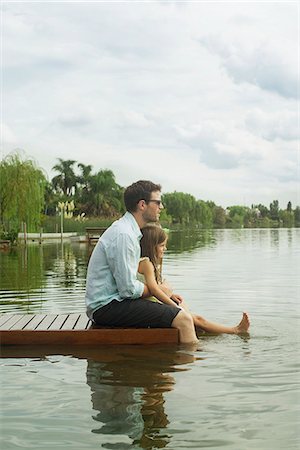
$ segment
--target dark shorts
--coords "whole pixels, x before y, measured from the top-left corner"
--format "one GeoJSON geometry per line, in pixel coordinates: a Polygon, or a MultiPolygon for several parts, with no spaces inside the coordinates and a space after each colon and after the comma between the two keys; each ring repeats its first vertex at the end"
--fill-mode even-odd
{"type": "Polygon", "coordinates": [[[96,324],[102,326],[122,327],[153,328],[170,328],[174,319],[181,310],[177,307],[159,303],[155,303],[144,299],[126,299],[121,301],[114,300],[107,305],[95,311],[93,315],[93,319],[96,324]]]}

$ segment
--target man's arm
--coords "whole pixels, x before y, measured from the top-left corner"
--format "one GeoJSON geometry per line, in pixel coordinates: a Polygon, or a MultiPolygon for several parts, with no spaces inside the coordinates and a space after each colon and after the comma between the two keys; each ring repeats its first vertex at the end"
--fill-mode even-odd
{"type": "Polygon", "coordinates": [[[118,291],[121,298],[133,298],[131,299],[140,298],[144,293],[144,284],[137,280],[137,271],[139,255],[137,253],[136,243],[130,235],[122,233],[118,235],[108,253],[108,263],[116,282],[118,291]]]}

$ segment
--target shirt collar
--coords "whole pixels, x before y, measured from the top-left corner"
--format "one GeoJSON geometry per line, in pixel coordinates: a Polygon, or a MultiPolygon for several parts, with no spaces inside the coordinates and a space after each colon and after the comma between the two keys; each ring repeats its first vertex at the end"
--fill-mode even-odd
{"type": "Polygon", "coordinates": [[[138,239],[141,239],[142,235],[141,231],[135,218],[132,213],[131,213],[127,211],[124,216],[129,222],[131,224],[132,230],[133,230],[135,234],[138,239]]]}

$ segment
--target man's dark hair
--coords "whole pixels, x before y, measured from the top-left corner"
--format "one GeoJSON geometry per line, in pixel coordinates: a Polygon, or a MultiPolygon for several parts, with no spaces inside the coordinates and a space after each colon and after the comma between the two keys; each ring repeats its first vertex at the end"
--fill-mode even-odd
{"type": "Polygon", "coordinates": [[[140,200],[145,200],[147,204],[150,200],[152,192],[157,191],[161,191],[161,185],[152,183],[151,181],[143,180],[139,180],[131,185],[125,189],[124,196],[124,200],[127,211],[131,212],[135,212],[137,208],[137,205],[140,200]]]}

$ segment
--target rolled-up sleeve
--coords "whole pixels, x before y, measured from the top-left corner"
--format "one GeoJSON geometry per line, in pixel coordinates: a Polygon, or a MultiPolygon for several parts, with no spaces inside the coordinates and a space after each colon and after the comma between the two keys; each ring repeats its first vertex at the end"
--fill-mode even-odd
{"type": "Polygon", "coordinates": [[[116,282],[118,291],[121,298],[130,298],[134,299],[139,298],[142,296],[144,289],[144,284],[137,280],[137,273],[139,261],[139,243],[127,234],[123,233],[117,236],[113,244],[110,252],[108,256],[108,261],[114,278],[116,282]]]}

